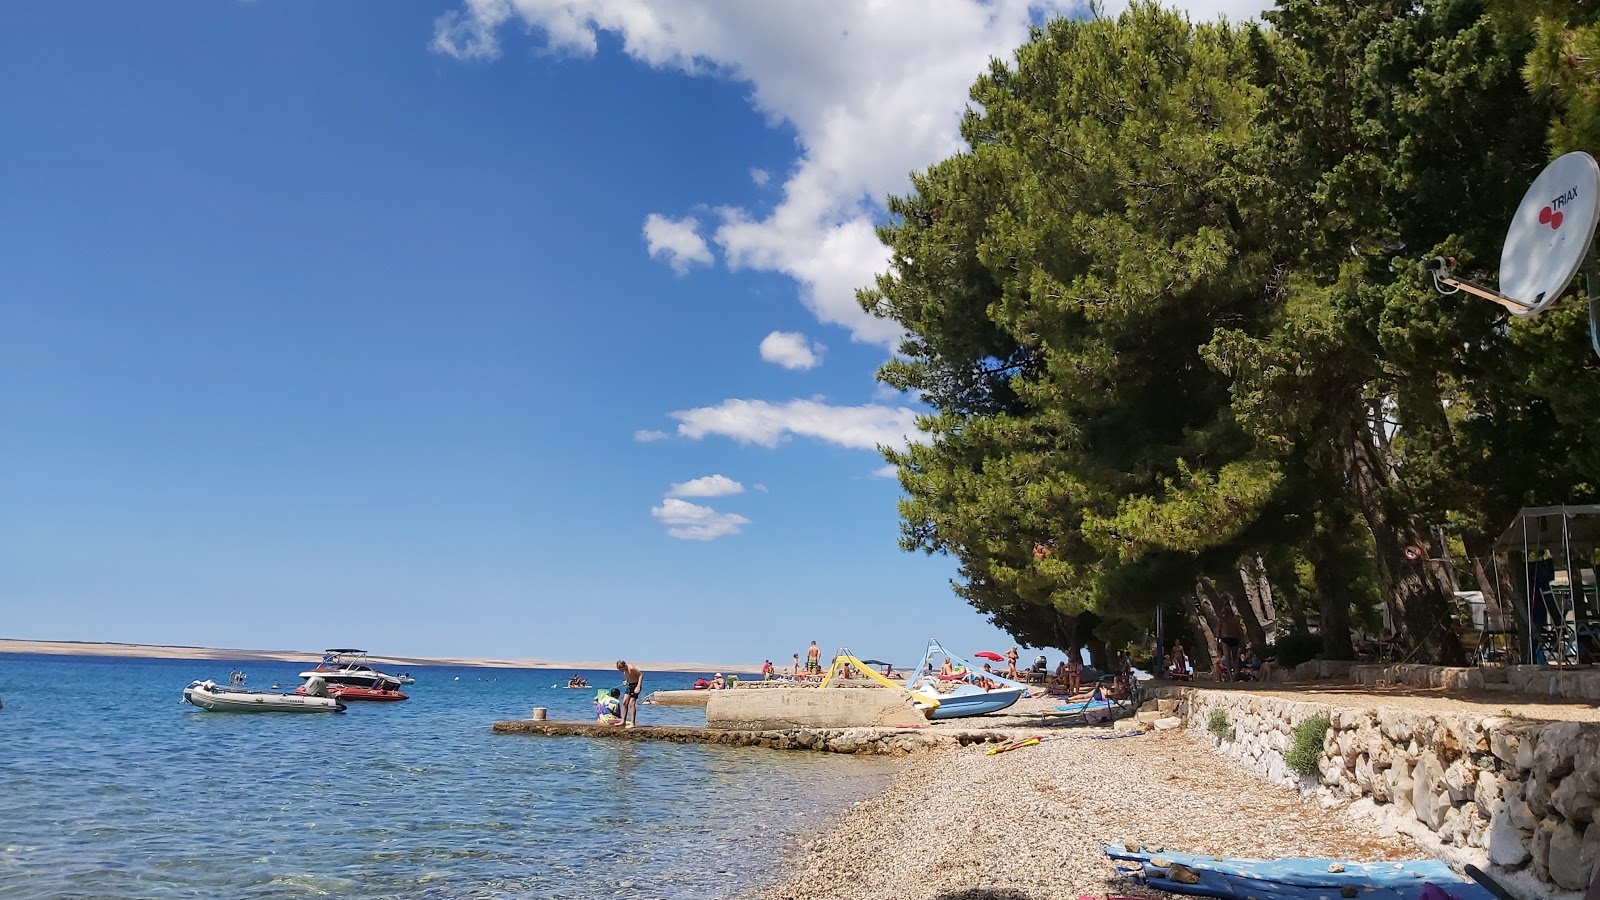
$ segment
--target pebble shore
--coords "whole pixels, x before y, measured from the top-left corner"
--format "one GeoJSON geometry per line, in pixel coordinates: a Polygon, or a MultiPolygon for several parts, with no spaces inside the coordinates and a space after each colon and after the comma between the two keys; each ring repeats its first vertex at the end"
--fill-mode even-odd
{"type": "MultiPolygon", "coordinates": [[[[976,745],[909,756],[889,789],[838,817],[827,831],[797,836],[784,883],[755,895],[762,900],[816,900],[872,897],[908,900],[1041,900],[1087,896],[1167,897],[1115,879],[1101,844],[1127,843],[1241,857],[1317,856],[1363,860],[1419,858],[1424,855],[1410,839],[1249,773],[1181,729],[1114,738],[1112,728],[1041,726],[1032,733],[1047,737],[1043,743],[992,756],[976,745]]],[[[986,717],[983,721],[1015,730],[1029,719],[986,717]]],[[[1056,701],[1034,701],[1036,710],[1056,701]]]]}

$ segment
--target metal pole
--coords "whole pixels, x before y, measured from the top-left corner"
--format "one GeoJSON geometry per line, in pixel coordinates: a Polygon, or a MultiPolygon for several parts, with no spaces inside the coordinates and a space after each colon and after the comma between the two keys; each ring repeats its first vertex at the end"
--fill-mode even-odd
{"type": "MultiPolygon", "coordinates": [[[[1576,592],[1581,590],[1581,582],[1575,575],[1572,566],[1570,546],[1569,521],[1565,505],[1560,508],[1563,527],[1563,537],[1564,563],[1568,576],[1568,600],[1560,611],[1562,618],[1559,634],[1561,642],[1561,656],[1564,665],[1567,659],[1568,644],[1567,639],[1567,618],[1570,609],[1574,622],[1574,637],[1576,622],[1575,608],[1576,602],[1576,592]]],[[[1576,664],[1576,649],[1574,645],[1572,662],[1576,664]]]]}
{"type": "Polygon", "coordinates": [[[1536,664],[1536,656],[1534,649],[1533,591],[1528,550],[1527,516],[1521,514],[1524,543],[1523,561],[1525,578],[1525,595],[1527,607],[1528,657],[1529,664],[1536,664]]]}
{"type": "MultiPolygon", "coordinates": [[[[1490,553],[1493,569],[1494,587],[1492,592],[1486,592],[1488,596],[1495,597],[1496,615],[1499,629],[1503,631],[1504,623],[1504,616],[1509,608],[1500,600],[1499,591],[1501,574],[1499,564],[1499,555],[1497,546],[1491,546],[1490,553]]],[[[1497,642],[1497,638],[1490,638],[1490,646],[1492,650],[1497,642]]],[[[1504,662],[1509,667],[1509,659],[1504,662]]],[[[1485,624],[1486,629],[1488,624],[1486,619],[1485,624]]]]}

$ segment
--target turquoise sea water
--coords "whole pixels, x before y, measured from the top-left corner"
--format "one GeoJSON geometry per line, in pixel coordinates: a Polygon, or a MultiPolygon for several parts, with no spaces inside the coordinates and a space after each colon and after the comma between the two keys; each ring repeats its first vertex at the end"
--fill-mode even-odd
{"type": "MultiPolygon", "coordinates": [[[[493,720],[524,717],[541,705],[555,718],[591,719],[593,690],[561,689],[571,671],[414,666],[406,703],[352,704],[345,715],[206,713],[179,700],[191,679],[226,681],[231,668],[246,671],[250,688],[294,687],[305,664],[0,654],[0,898],[345,897],[726,898],[780,876],[779,860],[797,832],[828,825],[848,804],[881,789],[893,769],[888,761],[743,748],[491,734],[493,720]]],[[[703,710],[645,705],[640,724],[703,723],[703,710]]],[[[687,686],[696,676],[646,673],[646,690],[687,686]]],[[[615,671],[583,673],[595,687],[616,685],[615,671]]]]}

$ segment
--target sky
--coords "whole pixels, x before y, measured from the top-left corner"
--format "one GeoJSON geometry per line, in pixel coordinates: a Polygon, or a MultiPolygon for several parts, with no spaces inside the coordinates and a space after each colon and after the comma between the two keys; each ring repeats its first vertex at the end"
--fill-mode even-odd
{"type": "MultiPolygon", "coordinates": [[[[956,152],[968,87],[992,57],[1009,58],[1032,23],[1074,7],[1026,0],[903,0],[755,3],[739,0],[386,0],[151,3],[0,4],[0,637],[298,649],[360,645],[384,654],[568,659],[783,660],[809,644],[910,664],[931,636],[962,652],[1012,643],[951,592],[956,561],[898,549],[900,488],[876,447],[916,440],[917,399],[877,384],[873,373],[894,352],[898,326],[862,313],[853,294],[887,266],[873,229],[910,174],[956,152]]],[[[1256,5],[1191,6],[1194,18],[1253,16],[1256,5]]]]}

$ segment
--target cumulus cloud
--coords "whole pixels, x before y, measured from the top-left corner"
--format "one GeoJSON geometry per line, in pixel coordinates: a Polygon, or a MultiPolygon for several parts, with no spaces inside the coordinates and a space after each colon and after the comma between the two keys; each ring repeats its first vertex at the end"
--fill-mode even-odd
{"type": "Polygon", "coordinates": [[[826,349],[823,345],[809,341],[805,335],[800,333],[775,331],[765,337],[760,344],[760,352],[763,359],[792,370],[813,368],[821,362],[821,353],[826,349]]]}
{"type": "Polygon", "coordinates": [[[686,540],[710,541],[722,537],[739,534],[751,520],[737,514],[720,512],[712,508],[699,505],[680,499],[668,498],[660,505],[651,509],[652,516],[666,528],[669,536],[686,540]]]}
{"type": "Polygon", "coordinates": [[[672,485],[666,493],[666,497],[713,497],[733,495],[741,493],[745,490],[741,483],[720,474],[715,474],[672,485]]]}
{"type": "Polygon", "coordinates": [[[677,221],[658,214],[651,214],[646,219],[643,231],[650,258],[665,260],[677,275],[683,275],[694,265],[709,265],[714,261],[707,242],[699,235],[699,221],[691,216],[677,221]]]}
{"type": "Polygon", "coordinates": [[[876,477],[883,478],[897,478],[899,473],[898,467],[891,464],[887,464],[874,470],[872,474],[876,477]]]}
{"type": "Polygon", "coordinates": [[[634,431],[633,438],[636,442],[645,443],[653,442],[667,439],[670,435],[666,432],[660,430],[650,429],[642,429],[634,431]]]}
{"type": "MultiPolygon", "coordinates": [[[[596,54],[601,31],[616,36],[627,56],[653,67],[747,83],[751,105],[772,124],[793,127],[800,149],[774,209],[757,211],[726,207],[713,236],[731,267],[786,273],[799,283],[801,298],[819,321],[847,328],[856,340],[892,347],[901,332],[896,323],[871,317],[858,306],[853,294],[886,268],[888,256],[873,230],[886,195],[908,190],[907,176],[962,149],[958,128],[971,84],[994,57],[1009,59],[1039,18],[1056,14],[1082,14],[1082,0],[833,0],[811,3],[776,3],[745,0],[462,0],[462,8],[437,21],[433,47],[461,59],[491,59],[498,54],[497,36],[514,22],[542,36],[548,49],[581,57],[596,54]]],[[[1191,0],[1177,3],[1197,19],[1248,19],[1273,5],[1265,0],[1191,0]]],[[[691,243],[671,252],[674,268],[710,262],[709,252],[691,243]]],[[[1113,16],[1126,6],[1125,0],[1109,0],[1103,10],[1113,16]]],[[[714,208],[724,202],[712,196],[701,201],[714,208]]],[[[649,221],[672,222],[656,214],[649,221]]]]}
{"type": "Polygon", "coordinates": [[[780,404],[759,400],[729,399],[716,406],[677,411],[670,415],[679,421],[678,434],[696,441],[710,435],[721,435],[740,443],[773,447],[795,435],[812,438],[852,449],[875,449],[879,446],[904,447],[919,434],[915,425],[916,412],[904,407],[893,408],[879,405],[833,406],[817,400],[794,400],[780,404]]]}
{"type": "Polygon", "coordinates": [[[753,183],[758,186],[765,186],[770,180],[770,173],[763,169],[759,168],[751,168],[750,175],[753,183]]]}

